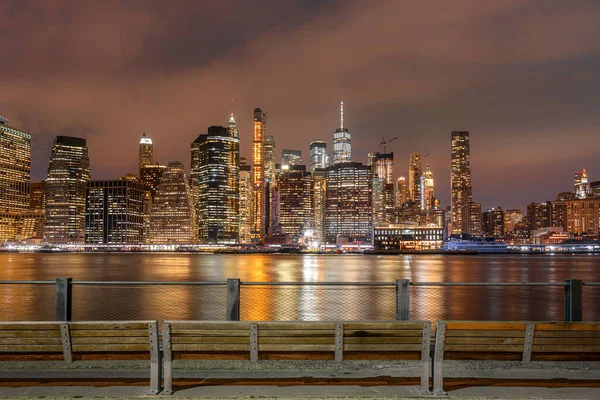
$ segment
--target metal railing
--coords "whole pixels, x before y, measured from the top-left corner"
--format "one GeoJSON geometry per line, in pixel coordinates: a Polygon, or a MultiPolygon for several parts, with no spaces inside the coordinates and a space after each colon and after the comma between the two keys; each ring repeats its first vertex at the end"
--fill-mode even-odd
{"type": "MultiPolygon", "coordinates": [[[[242,306],[246,306],[242,300],[241,288],[256,290],[260,287],[270,289],[279,289],[288,287],[297,288],[320,288],[327,287],[338,288],[342,291],[349,291],[349,287],[363,290],[370,288],[395,288],[395,320],[411,320],[411,288],[440,288],[507,287],[518,288],[549,287],[564,288],[564,321],[583,321],[583,287],[600,287],[600,282],[583,282],[577,279],[568,279],[563,282],[412,282],[407,279],[398,279],[394,282],[241,282],[238,278],[225,281],[195,282],[151,282],[129,281],[75,281],[71,278],[58,278],[54,281],[23,280],[7,281],[0,281],[0,291],[4,285],[55,285],[54,304],[54,319],[58,321],[71,321],[73,316],[73,286],[95,286],[103,288],[116,286],[127,288],[144,286],[155,287],[179,286],[186,287],[218,287],[225,289],[226,301],[219,302],[212,299],[207,300],[214,307],[225,306],[211,316],[210,319],[240,320],[242,306]]],[[[111,306],[118,304],[119,299],[115,299],[111,306]]],[[[312,296],[310,291],[307,296],[312,296]]]]}

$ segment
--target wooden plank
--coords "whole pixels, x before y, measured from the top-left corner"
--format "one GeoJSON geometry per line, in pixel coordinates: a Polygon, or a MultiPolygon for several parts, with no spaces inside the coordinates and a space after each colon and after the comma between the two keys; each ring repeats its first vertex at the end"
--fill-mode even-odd
{"type": "MultiPolygon", "coordinates": [[[[488,330],[486,331],[495,330],[521,330],[524,332],[526,328],[526,322],[493,322],[459,321],[448,321],[446,327],[447,335],[449,330],[488,330]]],[[[536,327],[537,330],[537,324],[536,327]]]]}
{"type": "Polygon", "coordinates": [[[536,335],[538,331],[547,331],[551,330],[566,331],[600,331],[600,323],[580,323],[557,322],[555,323],[541,323],[535,324],[536,335]]]}
{"type": "Polygon", "coordinates": [[[330,329],[326,330],[288,330],[259,330],[259,336],[264,337],[321,337],[331,337],[335,336],[335,331],[330,329]]]}
{"type": "Polygon", "coordinates": [[[450,344],[477,345],[524,345],[524,338],[509,338],[487,337],[480,338],[476,337],[446,337],[446,346],[450,344]]]}
{"type": "Polygon", "coordinates": [[[279,351],[277,352],[259,352],[259,360],[334,360],[334,351],[314,352],[291,352],[279,351]]]}
{"type": "Polygon", "coordinates": [[[230,352],[188,352],[172,352],[173,359],[194,360],[250,360],[250,355],[249,351],[241,352],[235,352],[230,352]]]}
{"type": "Polygon", "coordinates": [[[0,338],[17,338],[22,337],[20,338],[43,337],[60,337],[61,335],[60,330],[36,330],[32,331],[0,331],[0,338]]]}
{"type": "Polygon", "coordinates": [[[523,345],[454,345],[446,344],[444,350],[448,352],[457,352],[461,351],[474,353],[477,352],[523,352],[523,345]]]}
{"type": "Polygon", "coordinates": [[[526,331],[522,330],[489,330],[491,331],[483,330],[465,330],[457,329],[449,331],[446,331],[446,337],[498,337],[502,338],[515,337],[524,337],[526,331]]]}
{"type": "Polygon", "coordinates": [[[171,337],[182,336],[197,336],[201,337],[214,336],[245,337],[249,337],[249,330],[202,330],[186,329],[184,330],[178,329],[176,331],[171,330],[171,337]]]}
{"type": "Polygon", "coordinates": [[[311,322],[258,322],[258,326],[259,332],[262,330],[302,330],[307,329],[316,330],[314,329],[323,330],[335,330],[335,323],[311,322]]]}
{"type": "Polygon", "coordinates": [[[259,345],[262,344],[329,344],[334,345],[334,337],[324,337],[326,338],[314,337],[299,338],[289,337],[259,337],[259,345]]]}
{"type": "Polygon", "coordinates": [[[569,353],[574,352],[589,353],[593,353],[600,352],[600,345],[534,345],[532,352],[549,353],[569,353]]]}
{"type": "Polygon", "coordinates": [[[415,329],[423,331],[424,322],[408,322],[393,322],[354,323],[344,323],[345,329],[352,330],[369,330],[378,329],[407,330],[411,330],[415,329]]]}
{"type": "Polygon", "coordinates": [[[186,351],[192,352],[229,351],[249,351],[249,343],[247,344],[172,344],[172,351],[177,351],[181,352],[186,351]]]}
{"type": "Polygon", "coordinates": [[[83,345],[72,345],[72,350],[75,354],[75,352],[119,352],[142,351],[149,351],[149,344],[97,344],[83,345]]]}
{"type": "Polygon", "coordinates": [[[104,344],[148,344],[149,342],[148,337],[72,337],[71,340],[72,345],[81,345],[104,344]]]}
{"type": "Polygon", "coordinates": [[[344,344],[344,351],[379,351],[383,352],[388,351],[421,351],[421,344],[344,344]]]}
{"type": "Polygon", "coordinates": [[[62,352],[63,350],[62,345],[25,345],[21,346],[11,345],[0,345],[0,352],[12,353],[15,352],[28,352],[32,353],[39,352],[62,352]]]}
{"type": "Polygon", "coordinates": [[[239,344],[249,343],[248,337],[199,337],[183,336],[185,337],[177,336],[171,338],[171,343],[176,344],[181,344],[206,343],[206,344],[215,343],[230,344],[241,343],[239,344]]]}
{"type": "Polygon", "coordinates": [[[522,351],[514,352],[474,352],[464,351],[454,352],[444,351],[444,360],[507,360],[522,361],[522,351]]]}
{"type": "Polygon", "coordinates": [[[55,322],[37,322],[39,323],[29,322],[20,323],[16,322],[7,322],[3,323],[0,323],[0,331],[9,331],[14,330],[18,331],[31,330],[56,330],[60,331],[60,324],[55,322]]]}
{"type": "Polygon", "coordinates": [[[421,329],[407,330],[380,329],[354,330],[348,330],[344,329],[344,337],[421,337],[423,333],[421,329]]]}
{"type": "Polygon", "coordinates": [[[399,352],[383,352],[375,351],[371,352],[365,351],[359,352],[344,352],[344,360],[420,360],[421,356],[420,352],[411,352],[407,351],[399,352]]]}
{"type": "Polygon", "coordinates": [[[226,321],[163,321],[171,324],[171,331],[175,332],[179,330],[249,330],[250,322],[226,321]]]}
{"type": "Polygon", "coordinates": [[[540,337],[540,338],[544,337],[549,338],[572,338],[579,337],[600,338],[600,331],[596,330],[590,331],[575,330],[571,331],[557,330],[549,330],[545,331],[535,331],[535,337],[540,337]]]}
{"type": "Polygon", "coordinates": [[[259,344],[259,358],[260,356],[260,352],[265,351],[269,351],[273,352],[277,351],[288,352],[303,352],[326,351],[334,352],[334,344],[291,344],[287,345],[283,344],[259,344]]]}
{"type": "Polygon", "coordinates": [[[149,323],[154,321],[129,321],[125,322],[113,321],[108,322],[70,322],[69,324],[70,330],[120,330],[143,329],[148,329],[149,323]]]}
{"type": "Polygon", "coordinates": [[[148,328],[143,330],[70,330],[71,337],[142,337],[149,338],[149,333],[148,328]]]}
{"type": "Polygon", "coordinates": [[[600,337],[596,338],[534,338],[533,343],[535,345],[600,345],[600,337]]]}
{"type": "Polygon", "coordinates": [[[348,344],[355,344],[366,343],[373,344],[377,343],[384,344],[422,344],[422,337],[348,337],[344,338],[344,342],[348,344]]]}
{"type": "Polygon", "coordinates": [[[48,338],[44,337],[40,337],[36,338],[0,338],[0,346],[7,345],[62,345],[61,338],[59,337],[52,337],[48,338]]]}

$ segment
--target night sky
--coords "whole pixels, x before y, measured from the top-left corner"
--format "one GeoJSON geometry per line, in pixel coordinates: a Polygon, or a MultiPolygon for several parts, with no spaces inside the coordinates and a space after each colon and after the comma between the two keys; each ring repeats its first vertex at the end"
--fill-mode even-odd
{"type": "Polygon", "coordinates": [[[110,179],[137,172],[138,142],[144,130],[153,139],[156,162],[181,160],[189,167],[190,143],[209,126],[227,124],[230,99],[234,99],[243,156],[251,157],[253,108],[260,107],[267,112],[268,135],[275,135],[278,160],[284,148],[301,149],[306,163],[311,139],[328,140],[330,153],[333,132],[339,124],[339,97],[344,96],[345,124],[352,134],[353,160],[366,163],[367,151],[380,150],[381,137],[400,137],[387,147],[395,156],[395,175],[407,175],[410,152],[425,154],[435,176],[436,194],[444,207],[449,204],[451,130],[470,130],[473,197],[485,207],[522,208],[530,201],[553,200],[558,192],[572,189],[572,173],[587,167],[591,180],[600,180],[600,2],[591,0],[489,1],[283,1],[279,0],[229,1],[47,1],[0,0],[0,112],[13,126],[32,132],[32,181],[44,179],[52,140],[57,134],[87,138],[93,179],[110,179]]]}

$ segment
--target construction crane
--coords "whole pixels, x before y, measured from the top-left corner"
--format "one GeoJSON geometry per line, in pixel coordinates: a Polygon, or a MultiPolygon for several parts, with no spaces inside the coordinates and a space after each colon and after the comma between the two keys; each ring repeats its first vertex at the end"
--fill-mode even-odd
{"type": "Polygon", "coordinates": [[[384,149],[384,154],[387,154],[387,147],[386,149],[387,144],[399,138],[397,137],[395,137],[386,141],[384,137],[382,137],[382,143],[381,141],[380,145],[383,145],[384,149]]]}

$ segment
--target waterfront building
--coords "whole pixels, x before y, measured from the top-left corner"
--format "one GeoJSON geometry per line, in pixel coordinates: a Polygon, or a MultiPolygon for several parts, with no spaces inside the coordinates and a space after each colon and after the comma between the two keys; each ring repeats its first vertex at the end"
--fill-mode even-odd
{"type": "Polygon", "coordinates": [[[552,202],[548,201],[538,203],[533,203],[528,204],[527,209],[527,224],[529,232],[530,237],[532,237],[533,231],[538,230],[542,228],[551,227],[553,226],[553,222],[552,218],[553,214],[553,207],[552,202]]]}
{"type": "Polygon", "coordinates": [[[239,242],[247,244],[251,243],[252,213],[252,205],[253,191],[251,170],[251,166],[245,164],[240,166],[239,191],[240,206],[239,209],[239,242]]]}
{"type": "Polygon", "coordinates": [[[280,202],[279,219],[282,228],[285,233],[292,242],[298,242],[308,231],[312,232],[314,228],[313,195],[313,183],[312,174],[306,171],[306,166],[302,165],[292,165],[287,169],[283,170],[278,182],[279,202],[280,202]]]}
{"type": "Polygon", "coordinates": [[[585,168],[580,172],[574,173],[574,188],[573,192],[576,198],[583,199],[592,195],[592,191],[590,185],[588,181],[588,176],[585,168]]]}
{"type": "Polygon", "coordinates": [[[435,200],[434,185],[434,177],[429,165],[427,163],[425,172],[421,175],[420,182],[420,187],[421,197],[420,208],[424,211],[428,211],[432,210],[435,206],[436,198],[435,200]]]}
{"type": "Polygon", "coordinates": [[[326,198],[326,190],[327,186],[326,173],[326,169],[322,168],[316,168],[312,171],[313,179],[313,201],[314,223],[314,240],[321,244],[324,243],[326,238],[325,233],[326,198]]]}
{"type": "Polygon", "coordinates": [[[276,143],[274,137],[272,135],[264,137],[264,172],[266,181],[276,185],[277,179],[277,174],[276,151],[276,143]]]}
{"type": "Polygon", "coordinates": [[[396,207],[400,208],[404,206],[408,201],[408,189],[406,181],[406,177],[402,176],[397,178],[396,187],[396,197],[395,199],[396,203],[396,207]]]}
{"type": "Polygon", "coordinates": [[[46,214],[45,237],[47,242],[55,244],[80,244],[85,242],[85,203],[86,185],[90,178],[90,172],[88,152],[85,139],[66,136],[57,136],[53,143],[46,182],[46,214]]]}
{"type": "Polygon", "coordinates": [[[481,236],[482,232],[481,209],[481,203],[470,202],[462,205],[461,213],[462,233],[466,233],[473,236],[481,236]]]}
{"type": "Polygon", "coordinates": [[[266,129],[266,114],[259,108],[255,108],[254,113],[253,140],[253,206],[252,224],[253,225],[251,233],[253,241],[258,242],[262,241],[267,232],[269,219],[266,219],[267,210],[266,208],[267,204],[266,197],[265,157],[264,144],[266,129]]]}
{"type": "Polygon", "coordinates": [[[374,240],[373,242],[375,250],[397,250],[405,252],[411,252],[425,250],[441,249],[443,245],[443,228],[438,226],[422,226],[414,224],[408,224],[394,224],[380,227],[376,226],[373,233],[374,240]]]}
{"type": "Polygon", "coordinates": [[[282,167],[281,165],[282,170],[288,169],[292,166],[302,165],[302,153],[300,150],[284,149],[282,152],[282,156],[281,161],[282,167]]]}
{"type": "Polygon", "coordinates": [[[195,226],[195,211],[189,184],[181,162],[170,162],[159,183],[150,212],[150,244],[191,244],[197,242],[197,232],[195,226]]]}
{"type": "Polygon", "coordinates": [[[327,144],[325,141],[321,141],[317,140],[310,143],[309,152],[309,172],[313,173],[317,168],[323,169],[329,166],[330,161],[329,159],[329,155],[327,152],[327,144]]]}
{"type": "Polygon", "coordinates": [[[523,222],[524,217],[522,213],[519,209],[513,209],[511,210],[506,210],[504,213],[504,232],[505,236],[515,231],[516,225],[523,222]]]}
{"type": "Polygon", "coordinates": [[[348,129],[344,128],[343,115],[343,98],[341,98],[340,107],[340,127],[336,129],[333,135],[333,164],[346,163],[351,161],[351,135],[348,129]]]}
{"type": "MultiPolygon", "coordinates": [[[[462,217],[462,210],[464,205],[472,202],[471,172],[470,163],[470,152],[469,131],[453,131],[451,134],[451,199],[452,221],[452,233],[459,234],[463,228],[462,217]]],[[[466,226],[470,225],[467,222],[466,226]]]]}
{"type": "Polygon", "coordinates": [[[587,198],[583,199],[575,199],[563,201],[566,209],[566,222],[567,232],[577,235],[584,235],[593,237],[597,237],[600,230],[600,198],[587,198]]]}
{"type": "Polygon", "coordinates": [[[483,235],[496,238],[503,238],[505,235],[505,213],[500,206],[496,208],[489,209],[482,213],[482,231],[483,235]]]}
{"type": "Polygon", "coordinates": [[[31,134],[11,126],[6,118],[0,117],[0,241],[16,239],[18,221],[20,213],[28,209],[30,204],[31,162],[31,134]]]}
{"type": "Polygon", "coordinates": [[[94,244],[139,244],[144,242],[144,206],[146,191],[145,186],[137,180],[123,178],[119,180],[105,180],[91,181],[86,184],[85,243],[94,244]]]}
{"type": "Polygon", "coordinates": [[[421,155],[418,153],[412,153],[410,156],[408,181],[409,201],[418,206],[419,208],[421,203],[421,180],[422,170],[421,155]]]}
{"type": "Polygon", "coordinates": [[[230,135],[236,131],[231,125],[235,126],[235,121],[230,122],[230,127],[214,126],[208,127],[208,134],[201,134],[191,145],[191,173],[192,191],[194,198],[196,221],[200,243],[237,243],[239,235],[239,138],[230,135]]]}
{"type": "Polygon", "coordinates": [[[371,167],[358,163],[351,162],[334,164],[326,169],[327,186],[326,191],[326,213],[325,220],[326,242],[331,243],[347,240],[362,243],[371,243],[372,237],[372,176],[371,167]]]}
{"type": "Polygon", "coordinates": [[[151,139],[147,137],[145,132],[144,132],[140,141],[139,148],[139,170],[141,171],[145,166],[153,164],[153,144],[151,139]]]}
{"type": "Polygon", "coordinates": [[[45,210],[41,209],[28,209],[20,212],[17,217],[16,230],[17,230],[16,239],[23,242],[34,244],[40,244],[42,241],[44,236],[45,218],[45,210]]]}
{"type": "Polygon", "coordinates": [[[146,187],[150,195],[151,199],[154,199],[158,186],[162,177],[164,173],[167,169],[167,166],[161,165],[155,163],[155,164],[146,165],[140,169],[140,180],[146,187]]]}

